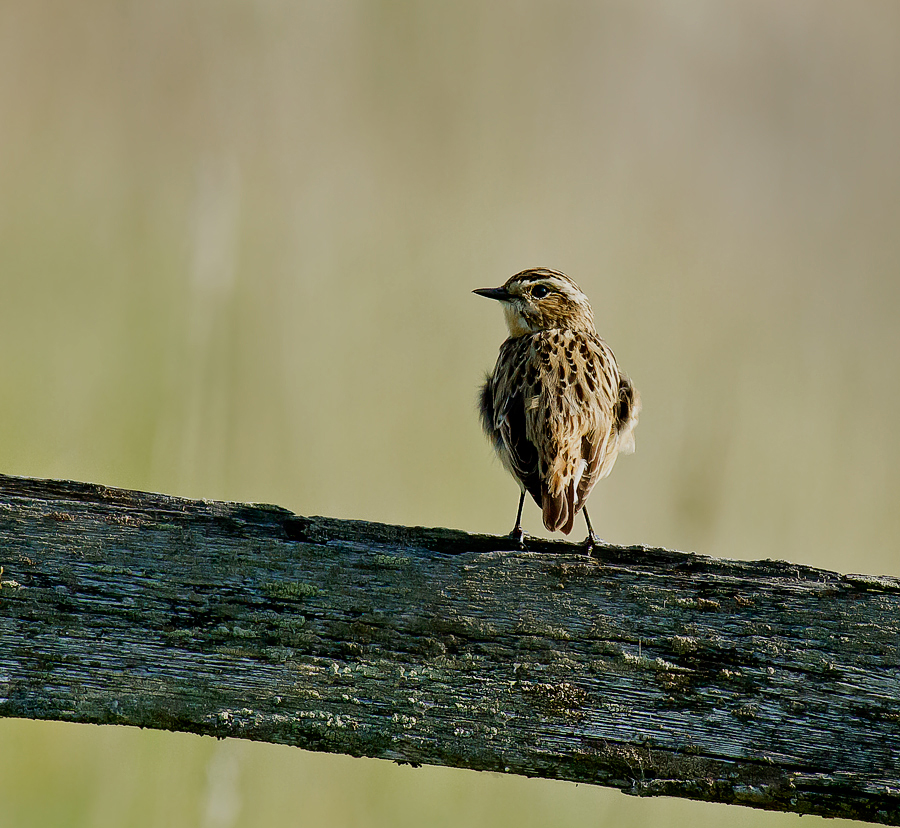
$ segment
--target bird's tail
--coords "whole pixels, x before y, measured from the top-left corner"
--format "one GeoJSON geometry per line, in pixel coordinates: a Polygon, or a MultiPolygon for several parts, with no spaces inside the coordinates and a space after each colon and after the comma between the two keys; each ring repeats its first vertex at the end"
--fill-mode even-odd
{"type": "Polygon", "coordinates": [[[566,534],[570,533],[573,527],[576,511],[575,506],[576,488],[574,479],[562,490],[556,493],[550,492],[546,487],[542,487],[542,504],[543,522],[548,531],[561,531],[566,534]]]}

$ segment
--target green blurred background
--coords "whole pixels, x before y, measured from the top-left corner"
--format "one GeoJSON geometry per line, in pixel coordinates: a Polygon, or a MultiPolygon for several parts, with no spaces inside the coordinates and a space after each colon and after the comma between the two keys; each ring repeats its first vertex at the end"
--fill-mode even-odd
{"type": "MultiPolygon", "coordinates": [[[[551,266],[572,274],[592,300],[599,328],[644,396],[636,449],[594,493],[591,515],[603,538],[747,558],[777,557],[838,570],[900,575],[896,549],[900,531],[900,6],[893,0],[741,0],[417,2],[398,0],[1,1],[0,9],[0,472],[69,478],[196,497],[277,503],[298,512],[505,533],[513,522],[517,493],[479,432],[474,394],[505,333],[499,308],[469,293],[529,266],[551,266]]],[[[315,754],[280,747],[116,728],[0,720],[0,823],[4,826],[377,826],[796,825],[798,817],[670,800],[634,800],[604,789],[315,754]]],[[[526,530],[540,532],[537,508],[526,509],[526,530]]]]}

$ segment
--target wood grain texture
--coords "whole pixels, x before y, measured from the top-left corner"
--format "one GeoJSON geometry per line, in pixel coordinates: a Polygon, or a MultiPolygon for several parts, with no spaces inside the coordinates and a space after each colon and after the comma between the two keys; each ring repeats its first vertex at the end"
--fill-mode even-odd
{"type": "Polygon", "coordinates": [[[0,477],[0,715],[149,727],[289,744],[307,749],[610,785],[632,795],[667,795],[900,825],[900,581],[886,577],[846,576],[776,561],[737,562],[660,549],[608,547],[596,561],[565,542],[534,542],[526,553],[509,549],[508,540],[458,532],[298,516],[276,507],[188,500],[77,483],[0,477]]]}

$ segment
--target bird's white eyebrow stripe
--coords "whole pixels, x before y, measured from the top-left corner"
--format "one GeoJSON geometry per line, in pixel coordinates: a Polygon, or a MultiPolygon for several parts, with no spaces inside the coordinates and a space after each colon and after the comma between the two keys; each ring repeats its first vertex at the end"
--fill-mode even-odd
{"type": "Polygon", "coordinates": [[[569,296],[576,296],[579,292],[569,281],[550,276],[548,276],[526,283],[532,287],[539,285],[543,285],[547,287],[556,289],[569,296]]]}

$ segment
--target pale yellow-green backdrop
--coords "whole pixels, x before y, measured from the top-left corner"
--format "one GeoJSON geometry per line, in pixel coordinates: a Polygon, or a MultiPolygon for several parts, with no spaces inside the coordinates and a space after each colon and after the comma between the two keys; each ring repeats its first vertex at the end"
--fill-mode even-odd
{"type": "MultiPolygon", "coordinates": [[[[599,2],[338,0],[2,0],[0,21],[0,472],[70,478],[197,497],[270,502],[308,513],[505,533],[512,525],[517,494],[478,430],[475,390],[505,334],[499,309],[470,293],[532,265],[571,273],[593,301],[597,324],[644,396],[636,449],[594,493],[591,513],[603,538],[739,557],[775,557],[846,571],[900,574],[900,5],[894,0],[680,0],[599,2]]],[[[795,826],[800,818],[671,800],[634,800],[604,789],[306,753],[296,749],[123,729],[0,720],[0,825],[146,827],[317,826],[795,826]]],[[[525,529],[539,531],[537,509],[529,507],[525,529]]]]}

